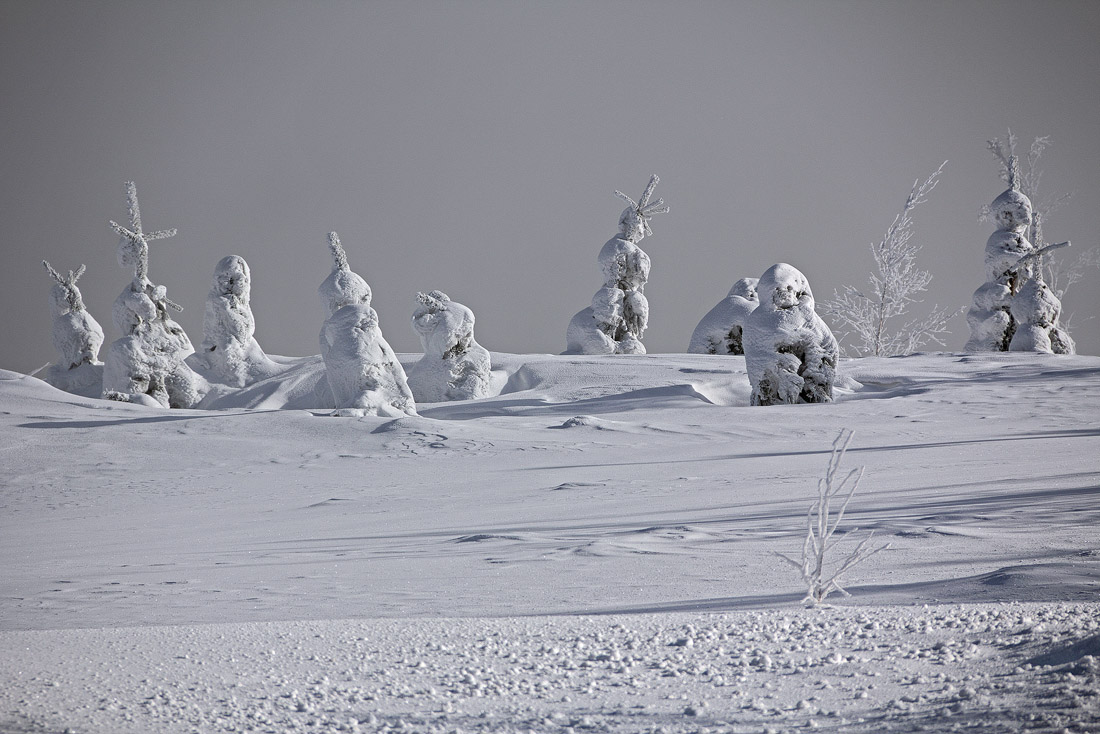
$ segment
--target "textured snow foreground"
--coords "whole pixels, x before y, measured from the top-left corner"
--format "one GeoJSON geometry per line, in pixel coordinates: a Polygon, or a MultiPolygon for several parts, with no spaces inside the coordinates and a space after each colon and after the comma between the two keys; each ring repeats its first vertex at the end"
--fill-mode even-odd
{"type": "Polygon", "coordinates": [[[0,733],[371,731],[778,732],[814,727],[828,731],[1099,731],[1100,722],[1100,358],[1021,354],[937,355],[840,361],[834,404],[750,408],[744,358],[689,355],[598,357],[493,354],[494,398],[419,406],[420,417],[335,419],[316,400],[321,360],[274,358],[287,372],[219,400],[221,411],[165,410],[71,396],[32,378],[0,370],[0,733]],[[840,427],[857,431],[845,465],[867,465],[866,477],[843,522],[892,545],[851,571],[835,608],[802,609],[800,579],[774,554],[799,552],[806,512],[840,427]]]}

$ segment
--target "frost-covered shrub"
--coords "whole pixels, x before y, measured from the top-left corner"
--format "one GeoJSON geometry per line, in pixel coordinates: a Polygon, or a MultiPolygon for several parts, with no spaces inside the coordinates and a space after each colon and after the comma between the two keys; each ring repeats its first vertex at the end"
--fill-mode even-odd
{"type": "Polygon", "coordinates": [[[701,354],[744,355],[742,334],[745,321],[758,304],[757,286],[758,278],[744,278],[737,281],[730,290],[726,298],[721,301],[700,320],[691,337],[687,352],[701,354]]]}
{"type": "Polygon", "coordinates": [[[839,583],[840,577],[855,565],[888,548],[889,544],[873,548],[869,547],[873,532],[861,541],[842,559],[836,558],[835,547],[858,529],[850,530],[838,536],[837,532],[849,503],[858,487],[864,472],[864,467],[852,470],[842,478],[838,479],[840,466],[853,434],[850,430],[842,430],[834,441],[830,460],[824,477],[818,481],[817,498],[807,513],[807,531],[799,561],[782,554],[777,555],[798,570],[807,588],[807,594],[802,602],[811,606],[822,603],[831,592],[838,591],[847,596],[851,596],[839,583]],[[840,508],[833,506],[840,500],[840,508]]]}
{"type": "Polygon", "coordinates": [[[412,327],[420,339],[424,355],[408,372],[408,384],[417,402],[436,402],[484,398],[490,394],[491,365],[489,352],[474,340],[474,314],[469,308],[452,300],[439,290],[416,295],[419,305],[412,316],[412,327]]]}
{"type": "Polygon", "coordinates": [[[815,312],[813,295],[807,280],[801,272],[789,264],[779,263],[768,269],[760,278],[758,284],[759,305],[746,319],[743,336],[747,370],[752,389],[751,405],[765,405],[799,403],[818,403],[831,401],[838,355],[837,342],[827,326],[815,312]]]}
{"type": "Polygon", "coordinates": [[[184,361],[194,350],[184,330],[168,314],[169,307],[181,312],[181,307],[169,300],[164,286],[153,284],[148,278],[148,242],[175,236],[175,229],[145,233],[142,228],[136,188],[133,182],[126,182],[130,229],[111,221],[111,226],[120,236],[118,259],[120,266],[133,269],[134,275],[129,287],[116,299],[112,311],[113,321],[123,336],[111,344],[104,364],[103,387],[105,397],[175,408],[186,408],[195,405],[210,388],[205,380],[193,372],[184,361]]]}
{"type": "Polygon", "coordinates": [[[653,235],[648,221],[653,215],[670,211],[661,198],[650,204],[650,199],[659,178],[654,174],[638,203],[618,190],[614,193],[629,204],[619,218],[619,233],[603,246],[598,258],[605,284],[594,296],[590,306],[575,314],[567,329],[567,353],[582,354],[645,354],[645,348],[641,340],[648,323],[649,307],[643,291],[648,280],[651,264],[648,255],[636,245],[647,235],[653,235]]]}
{"type": "Polygon", "coordinates": [[[203,324],[203,339],[199,350],[188,359],[189,364],[209,379],[232,386],[241,387],[278,373],[281,368],[268,358],[254,338],[255,322],[250,306],[250,271],[246,261],[239,256],[231,255],[221,259],[216,266],[211,287],[206,300],[203,324]]]}
{"type": "Polygon", "coordinates": [[[77,281],[85,271],[85,265],[65,276],[56,271],[47,261],[43,260],[43,264],[55,283],[51,290],[50,301],[53,343],[61,358],[47,370],[44,378],[46,382],[59,389],[84,395],[98,397],[102,390],[102,377],[103,363],[97,360],[104,338],[102,328],[85,308],[77,281]]]}
{"type": "Polygon", "coordinates": [[[337,234],[333,231],[329,236],[329,245],[335,261],[334,270],[318,289],[319,295],[327,316],[320,334],[320,346],[328,382],[335,400],[336,411],[332,415],[349,416],[374,415],[396,417],[415,414],[415,403],[402,366],[381,333],[377,314],[370,305],[371,293],[365,281],[351,270],[337,234]]]}
{"type": "MultiPolygon", "coordinates": [[[[1069,243],[1036,248],[1028,239],[1035,218],[1031,201],[1019,188],[1019,174],[1017,160],[1013,156],[1009,163],[1009,188],[997,197],[987,209],[986,215],[997,227],[987,241],[985,249],[985,283],[975,291],[972,305],[966,316],[972,334],[965,347],[967,351],[1030,351],[1074,354],[1074,343],[1059,323],[1061,302],[1044,282],[1038,256],[1069,243]]],[[[1041,238],[1041,216],[1036,230],[1041,238]]]]}

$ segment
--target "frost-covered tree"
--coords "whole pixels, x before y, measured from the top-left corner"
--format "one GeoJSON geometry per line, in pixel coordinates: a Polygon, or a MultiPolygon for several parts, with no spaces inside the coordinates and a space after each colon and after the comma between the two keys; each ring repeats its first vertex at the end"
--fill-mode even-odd
{"type": "MultiPolygon", "coordinates": [[[[1021,163],[1016,153],[1017,138],[1010,128],[1004,138],[992,138],[986,145],[998,162],[1000,177],[1007,185],[1010,181],[1013,157],[1017,158],[1017,174],[1019,190],[1033,203],[1034,214],[1029,239],[1038,249],[1044,246],[1041,222],[1049,219],[1051,214],[1066,204],[1072,197],[1072,193],[1057,193],[1040,196],[1039,187],[1043,173],[1038,164],[1044,151],[1053,144],[1051,136],[1037,136],[1032,142],[1028,152],[1021,163]]],[[[1060,253],[1047,250],[1048,254],[1039,258],[1036,265],[1045,284],[1059,301],[1063,300],[1070,287],[1084,278],[1089,270],[1100,268],[1100,247],[1093,247],[1080,253],[1071,261],[1064,260],[1060,253]]],[[[980,220],[992,220],[991,206],[984,206],[980,213],[980,220]]],[[[1065,338],[1069,338],[1068,317],[1058,325],[1065,338]]]]}
{"type": "Polygon", "coordinates": [[[67,276],[56,271],[47,261],[43,260],[43,265],[55,282],[51,290],[50,307],[53,320],[52,331],[53,343],[61,358],[46,371],[44,380],[58,389],[97,398],[102,390],[102,377],[103,363],[98,360],[98,354],[104,340],[102,328],[85,308],[80,291],[76,284],[85,271],[85,266],[81,265],[77,271],[69,271],[67,276]]]}
{"type": "Polygon", "coordinates": [[[714,307],[700,320],[691,337],[687,353],[727,355],[744,355],[742,334],[745,321],[748,316],[758,305],[757,278],[742,278],[733,285],[727,296],[714,307]]]}
{"type": "Polygon", "coordinates": [[[789,264],[779,263],[768,269],[758,281],[759,306],[746,319],[743,335],[747,372],[752,389],[751,405],[763,405],[831,402],[839,351],[836,341],[828,327],[815,312],[813,295],[807,280],[801,272],[789,264]]]}
{"type": "Polygon", "coordinates": [[[930,314],[895,325],[895,319],[907,313],[914,304],[920,302],[917,296],[926,290],[932,278],[931,273],[918,267],[916,257],[922,247],[913,241],[913,226],[912,211],[927,200],[927,196],[936,187],[946,161],[922,183],[918,180],[914,184],[901,211],[896,217],[880,242],[870,246],[876,269],[869,277],[870,289],[864,292],[850,285],[835,293],[833,300],[820,304],[821,311],[840,327],[842,340],[850,340],[848,346],[857,356],[891,356],[915,352],[924,344],[931,341],[942,345],[948,322],[961,311],[934,307],[930,314]]]}
{"type": "Polygon", "coordinates": [[[203,339],[199,350],[188,358],[188,363],[208,379],[236,387],[242,387],[280,372],[280,367],[267,356],[254,338],[255,322],[250,306],[250,270],[246,261],[241,256],[231,255],[221,259],[216,266],[211,287],[206,300],[203,324],[203,339]]]}
{"type": "Polygon", "coordinates": [[[475,399],[489,396],[491,391],[491,362],[489,352],[475,341],[474,334],[474,314],[469,308],[452,300],[443,292],[437,290],[429,293],[418,293],[417,298],[419,305],[412,316],[412,328],[419,335],[424,355],[408,372],[408,384],[417,403],[475,399]]]}
{"type": "Polygon", "coordinates": [[[130,225],[128,229],[111,220],[110,225],[120,236],[117,255],[120,266],[133,270],[134,276],[128,288],[116,299],[112,311],[113,321],[123,336],[111,344],[105,361],[103,381],[104,396],[113,399],[177,408],[194,406],[210,388],[206,381],[189,368],[184,359],[194,351],[185,331],[168,314],[169,308],[182,312],[182,307],[168,300],[164,285],[154,285],[148,278],[149,242],[174,236],[176,229],[143,232],[136,187],[133,182],[127,182],[126,186],[130,225]]]}
{"type": "Polygon", "coordinates": [[[643,293],[650,271],[650,257],[636,245],[646,236],[652,234],[649,221],[652,216],[670,211],[661,198],[650,204],[653,191],[660,179],[654,174],[638,202],[618,190],[614,193],[629,204],[619,218],[619,233],[603,245],[598,258],[604,277],[604,285],[593,297],[591,305],[574,316],[567,329],[567,354],[645,354],[645,348],[641,340],[648,323],[648,302],[643,293]]]}
{"type": "Polygon", "coordinates": [[[1036,248],[1028,238],[1034,221],[1031,199],[1020,190],[1020,169],[1014,156],[1009,162],[1009,188],[997,197],[986,210],[997,228],[987,241],[985,251],[986,282],[975,291],[973,305],[966,315],[972,334],[965,347],[967,351],[1026,351],[1074,353],[1073,343],[1057,321],[1061,310],[1060,301],[1044,283],[1039,262],[1041,256],[1069,243],[1036,248]]]}
{"type": "Polygon", "coordinates": [[[370,307],[371,291],[366,282],[350,269],[345,252],[336,233],[329,233],[329,246],[334,259],[334,270],[317,290],[327,317],[320,334],[320,346],[328,382],[335,400],[336,411],[332,415],[358,417],[369,415],[397,417],[416,414],[415,401],[407,383],[405,372],[393,351],[383,337],[379,326],[377,313],[370,307]]]}

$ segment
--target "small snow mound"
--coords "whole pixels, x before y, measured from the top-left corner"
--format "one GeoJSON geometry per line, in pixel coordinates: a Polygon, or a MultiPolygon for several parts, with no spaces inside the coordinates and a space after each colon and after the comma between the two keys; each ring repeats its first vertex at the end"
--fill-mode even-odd
{"type": "Polygon", "coordinates": [[[558,427],[563,429],[580,427],[593,427],[598,429],[602,429],[601,423],[600,419],[589,415],[579,415],[568,419],[558,427]]]}

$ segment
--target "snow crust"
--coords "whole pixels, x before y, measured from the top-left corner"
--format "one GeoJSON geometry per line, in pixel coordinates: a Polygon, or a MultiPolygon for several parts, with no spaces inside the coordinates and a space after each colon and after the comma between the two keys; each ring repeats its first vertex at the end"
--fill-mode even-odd
{"type": "Polygon", "coordinates": [[[734,283],[726,298],[721,301],[704,316],[697,325],[690,339],[687,352],[698,354],[744,355],[742,329],[748,316],[759,304],[757,289],[759,278],[743,278],[734,283]]]}
{"type": "Polygon", "coordinates": [[[492,354],[493,366],[508,376],[495,397],[424,405],[419,416],[327,420],[325,408],[296,408],[326,384],[322,359],[270,357],[287,372],[216,397],[223,409],[173,411],[70,395],[34,378],[0,370],[0,432],[5,438],[0,520],[0,731],[93,733],[260,731],[652,731],[921,731],[1089,731],[1100,726],[1096,678],[1099,564],[1100,358],[1019,353],[931,354],[841,362],[854,387],[836,384],[831,404],[752,408],[744,358],[699,355],[565,356],[492,354]],[[867,467],[840,531],[859,528],[892,546],[855,569],[835,608],[801,609],[802,583],[773,553],[798,553],[806,514],[839,427],[857,429],[845,465],[867,467]]]}

